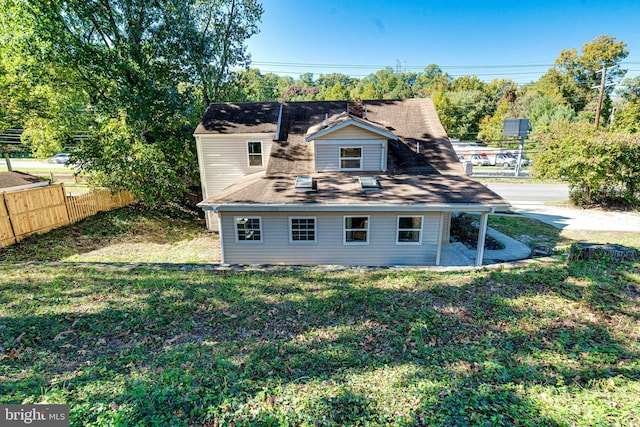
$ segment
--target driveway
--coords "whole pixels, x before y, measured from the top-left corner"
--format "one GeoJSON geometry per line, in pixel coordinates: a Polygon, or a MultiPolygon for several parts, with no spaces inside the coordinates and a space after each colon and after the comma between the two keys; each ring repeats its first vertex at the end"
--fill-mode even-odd
{"type": "Polygon", "coordinates": [[[561,229],[640,232],[640,213],[609,211],[597,209],[581,209],[558,206],[548,203],[553,202],[564,201],[568,199],[568,186],[563,184],[515,183],[511,184],[495,183],[489,183],[485,185],[512,203],[513,210],[525,216],[537,219],[561,229]]]}

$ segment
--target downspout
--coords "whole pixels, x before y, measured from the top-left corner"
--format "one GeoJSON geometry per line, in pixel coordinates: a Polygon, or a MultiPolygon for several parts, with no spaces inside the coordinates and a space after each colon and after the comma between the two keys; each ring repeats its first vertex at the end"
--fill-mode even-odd
{"type": "Polygon", "coordinates": [[[280,104],[278,119],[277,124],[276,135],[275,139],[276,141],[280,141],[281,139],[281,134],[280,136],[281,130],[282,115],[283,109],[283,104],[280,104]]]}
{"type": "Polygon", "coordinates": [[[436,266],[439,266],[441,262],[441,256],[442,244],[444,227],[444,223],[445,213],[441,211],[440,216],[440,221],[439,232],[437,248],[436,259],[436,266]]]}
{"type": "Polygon", "coordinates": [[[218,229],[220,248],[220,254],[221,258],[220,263],[225,264],[224,240],[223,237],[222,222],[221,213],[217,212],[216,215],[217,215],[218,223],[218,229]]]}
{"type": "Polygon", "coordinates": [[[479,230],[477,251],[476,264],[477,267],[482,266],[483,262],[485,241],[486,239],[488,219],[489,212],[482,212],[480,221],[479,230]]]}
{"type": "Polygon", "coordinates": [[[386,172],[387,170],[387,153],[388,141],[386,140],[382,142],[381,153],[381,171],[386,172]]]}

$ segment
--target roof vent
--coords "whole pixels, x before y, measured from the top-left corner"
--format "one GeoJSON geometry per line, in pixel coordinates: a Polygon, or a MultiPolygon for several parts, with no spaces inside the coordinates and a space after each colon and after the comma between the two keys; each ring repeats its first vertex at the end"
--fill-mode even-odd
{"type": "Polygon", "coordinates": [[[316,189],[316,183],[311,176],[298,176],[296,179],[295,185],[295,189],[298,191],[315,191],[316,189]]]}
{"type": "Polygon", "coordinates": [[[364,105],[362,101],[348,101],[347,104],[347,113],[354,116],[361,118],[363,118],[365,109],[364,110],[364,105]]]}
{"type": "Polygon", "coordinates": [[[358,179],[361,186],[362,190],[376,190],[380,189],[380,187],[379,183],[375,177],[371,176],[360,176],[358,179]]]}

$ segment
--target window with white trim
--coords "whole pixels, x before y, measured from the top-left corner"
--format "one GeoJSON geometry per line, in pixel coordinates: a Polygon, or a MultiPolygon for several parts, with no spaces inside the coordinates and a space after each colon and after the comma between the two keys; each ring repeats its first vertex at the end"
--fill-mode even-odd
{"type": "Polygon", "coordinates": [[[251,167],[263,167],[263,152],[262,141],[248,141],[247,143],[248,165],[251,167]]]}
{"type": "Polygon", "coordinates": [[[340,170],[362,170],[362,147],[339,147],[340,165],[340,170]]]}
{"type": "Polygon", "coordinates": [[[236,217],[235,219],[236,237],[237,242],[262,242],[261,223],[261,217],[236,217]]]}
{"type": "Polygon", "coordinates": [[[317,222],[315,217],[289,217],[290,233],[290,243],[315,243],[317,234],[316,229],[316,224],[317,222]]]}
{"type": "Polygon", "coordinates": [[[369,224],[369,216],[344,216],[344,244],[368,244],[369,224]]]}
{"type": "Polygon", "coordinates": [[[423,216],[398,216],[397,229],[397,244],[422,244],[422,234],[423,216]]]}

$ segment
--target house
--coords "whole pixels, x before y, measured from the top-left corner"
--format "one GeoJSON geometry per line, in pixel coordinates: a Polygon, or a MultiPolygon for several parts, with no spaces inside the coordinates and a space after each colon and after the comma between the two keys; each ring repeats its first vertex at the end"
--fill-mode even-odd
{"type": "MultiPolygon", "coordinates": [[[[241,103],[214,103],[209,106],[195,132],[200,173],[204,199],[199,205],[205,211],[209,229],[219,230],[222,262],[237,264],[435,265],[439,265],[443,246],[449,243],[451,216],[453,212],[477,212],[481,214],[479,240],[484,242],[488,214],[507,208],[509,203],[483,185],[467,178],[438,117],[431,99],[356,102],[336,101],[241,103]]],[[[483,248],[480,243],[476,264],[482,265],[483,248]]]]}
{"type": "Polygon", "coordinates": [[[0,172],[0,193],[5,192],[10,192],[23,190],[41,187],[50,185],[50,181],[36,176],[21,172],[13,171],[8,172],[0,172]]]}

